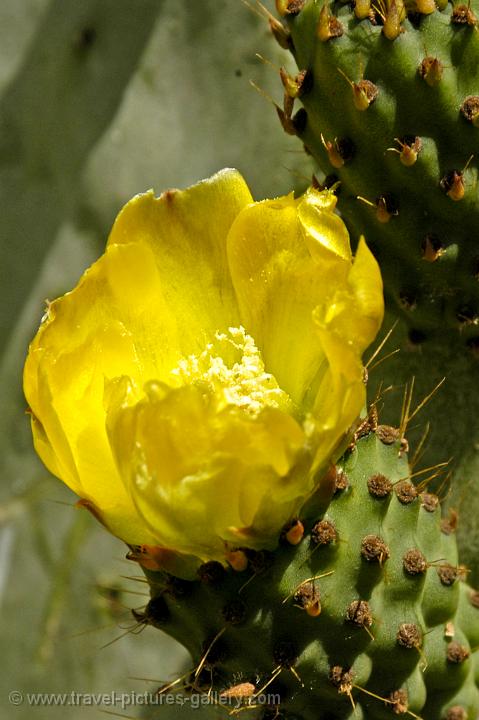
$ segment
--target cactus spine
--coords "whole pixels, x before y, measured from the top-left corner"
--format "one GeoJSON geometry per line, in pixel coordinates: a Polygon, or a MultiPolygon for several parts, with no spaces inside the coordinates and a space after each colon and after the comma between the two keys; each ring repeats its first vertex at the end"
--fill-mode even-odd
{"type": "Polygon", "coordinates": [[[479,711],[479,594],[466,584],[467,569],[458,563],[454,531],[456,517],[441,518],[439,498],[427,491],[426,483],[414,484],[407,458],[407,445],[399,430],[366,421],[354,446],[330,472],[319,497],[312,499],[295,522],[285,529],[275,553],[239,550],[248,560],[248,569],[238,572],[213,561],[200,567],[198,581],[181,580],[160,572],[147,571],[152,597],[144,611],[134,613],[137,621],[159,627],[187,646],[197,664],[187,684],[192,692],[200,692],[248,708],[266,702],[262,716],[326,720],[330,718],[388,719],[397,715],[428,720],[475,720],[479,711]]]}
{"type": "Polygon", "coordinates": [[[328,185],[340,180],[338,206],[355,237],[363,232],[381,264],[389,304],[406,319],[415,343],[444,332],[445,328],[460,330],[459,342],[475,352],[479,346],[479,253],[476,242],[479,223],[478,159],[479,97],[477,70],[479,60],[478,7],[477,0],[465,4],[444,2],[389,0],[357,0],[352,5],[315,0],[278,0],[277,8],[285,23],[283,45],[286,36],[300,72],[295,79],[283,72],[285,107],[280,113],[285,130],[298,135],[320,165],[328,185]],[[299,96],[303,107],[293,115],[292,101],[299,96]]]}

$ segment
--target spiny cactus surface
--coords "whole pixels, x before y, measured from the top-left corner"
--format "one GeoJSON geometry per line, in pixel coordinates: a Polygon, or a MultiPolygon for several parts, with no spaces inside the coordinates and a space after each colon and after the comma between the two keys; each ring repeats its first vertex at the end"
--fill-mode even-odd
{"type": "Polygon", "coordinates": [[[243,551],[250,562],[241,573],[213,561],[200,566],[198,581],[186,581],[158,572],[147,572],[152,596],[144,611],[134,613],[139,622],[159,627],[186,645],[197,665],[188,682],[191,690],[222,698],[235,698],[244,706],[255,706],[263,697],[276,698],[261,710],[265,716],[321,720],[346,718],[378,720],[398,716],[438,720],[476,720],[479,712],[479,595],[466,584],[467,569],[458,564],[454,532],[455,516],[442,518],[439,499],[412,480],[405,447],[399,432],[384,425],[368,430],[328,475],[328,491],[305,507],[300,519],[284,530],[278,549],[274,553],[243,551]]]}
{"type": "Polygon", "coordinates": [[[356,0],[351,5],[317,0],[278,0],[276,4],[285,25],[272,24],[276,37],[293,51],[300,74],[294,76],[282,71],[286,105],[278,111],[286,131],[298,135],[317,160],[330,185],[339,179],[340,209],[354,237],[363,232],[381,264],[389,302],[408,320],[412,342],[420,342],[448,327],[460,330],[460,341],[474,351],[479,347],[479,252],[478,241],[479,214],[478,163],[479,119],[479,36],[478,29],[479,3],[475,0],[466,4],[428,1],[356,0]],[[295,99],[300,98],[303,108],[292,110],[295,99]]]}

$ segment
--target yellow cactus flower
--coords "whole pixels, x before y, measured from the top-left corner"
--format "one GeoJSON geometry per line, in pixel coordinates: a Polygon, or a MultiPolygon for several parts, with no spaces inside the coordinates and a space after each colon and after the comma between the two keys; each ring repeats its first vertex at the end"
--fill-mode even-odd
{"type": "Polygon", "coordinates": [[[75,289],[50,304],[30,349],[24,372],[25,394],[31,410],[35,447],[47,467],[83,499],[110,531],[131,545],[149,547],[153,555],[171,551],[222,561],[238,546],[256,549],[274,547],[280,530],[314,491],[340,443],[357,418],[365,400],[361,355],[376,335],[383,316],[382,282],[377,264],[362,238],[353,262],[346,226],[334,212],[336,197],[329,191],[308,190],[304,196],[254,202],[244,181],[236,171],[226,170],[184,191],[168,191],[158,198],[151,192],[136,196],[123,208],[114,224],[105,253],[84,275],[75,289]]]}

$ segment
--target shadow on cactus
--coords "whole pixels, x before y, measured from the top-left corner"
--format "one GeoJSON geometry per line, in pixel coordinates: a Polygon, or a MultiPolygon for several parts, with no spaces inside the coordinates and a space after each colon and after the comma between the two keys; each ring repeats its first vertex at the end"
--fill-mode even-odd
{"type": "Polygon", "coordinates": [[[428,474],[415,469],[418,451],[408,463],[407,425],[415,417],[408,394],[398,428],[378,424],[375,408],[360,422],[366,394],[362,355],[377,335],[383,316],[382,281],[376,261],[361,238],[353,259],[346,227],[334,210],[337,197],[328,189],[254,203],[242,178],[235,171],[225,171],[185,191],[168,191],[157,199],[150,193],[135,197],[117,217],[105,254],[84,275],[76,289],[51,304],[30,349],[24,375],[36,449],[48,467],[80,496],[79,505],[88,508],[111,532],[129,544],[129,558],[143,566],[152,596],[146,606],[133,611],[138,625],[159,627],[186,645],[196,667],[159,693],[175,689],[226,707],[229,712],[259,711],[267,717],[318,718],[385,718],[401,715],[429,720],[473,720],[478,712],[479,597],[467,583],[467,569],[457,558],[454,514],[441,518],[440,498],[427,489],[441,465],[428,474]]]}

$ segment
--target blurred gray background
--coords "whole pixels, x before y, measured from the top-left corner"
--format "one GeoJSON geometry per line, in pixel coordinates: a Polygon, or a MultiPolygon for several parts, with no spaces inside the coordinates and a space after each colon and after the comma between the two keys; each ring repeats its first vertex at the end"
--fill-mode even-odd
{"type": "MultiPolygon", "coordinates": [[[[240,0],[4,0],[0,4],[0,424],[0,583],[2,668],[0,694],[0,717],[36,720],[105,717],[100,708],[84,706],[30,707],[27,700],[17,706],[9,702],[9,691],[102,693],[153,690],[160,681],[171,679],[190,662],[180,647],[151,628],[111,643],[134,625],[129,609],[146,603],[144,582],[126,577],[139,575],[137,567],[124,559],[125,548],[84,513],[73,508],[75,497],[46,471],[34,456],[21,386],[21,372],[27,347],[41,318],[45,302],[70,289],[103,248],[114,217],[130,196],[152,187],[158,193],[169,187],[184,187],[226,166],[237,167],[244,175],[257,199],[287,192],[296,184],[304,186],[311,171],[298,143],[281,132],[272,103],[250,86],[250,78],[279,103],[282,95],[276,70],[255,55],[260,53],[277,68],[286,59],[269,34],[266,21],[240,0]]],[[[142,708],[103,708],[124,716],[139,717],[142,708]]]]}

